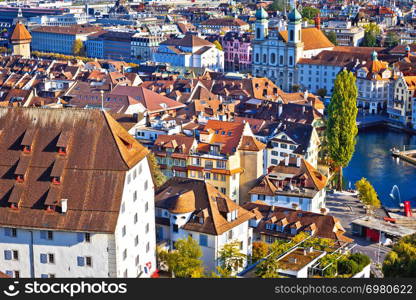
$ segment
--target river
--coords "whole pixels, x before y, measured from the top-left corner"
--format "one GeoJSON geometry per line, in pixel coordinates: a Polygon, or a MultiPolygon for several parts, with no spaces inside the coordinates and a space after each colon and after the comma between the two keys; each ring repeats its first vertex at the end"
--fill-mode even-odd
{"type": "MultiPolygon", "coordinates": [[[[401,150],[405,144],[407,150],[409,146],[413,149],[416,149],[416,136],[386,128],[369,128],[360,130],[357,139],[356,148],[352,159],[348,167],[344,169],[344,176],[347,183],[351,182],[352,188],[355,182],[363,177],[367,178],[373,185],[377,192],[382,204],[388,207],[398,207],[399,201],[394,201],[389,195],[394,185],[398,186],[402,202],[409,199],[412,203],[412,208],[416,208],[416,166],[393,158],[389,150],[394,147],[400,147],[401,150]]],[[[398,199],[397,190],[394,194],[396,199],[398,199]]]]}

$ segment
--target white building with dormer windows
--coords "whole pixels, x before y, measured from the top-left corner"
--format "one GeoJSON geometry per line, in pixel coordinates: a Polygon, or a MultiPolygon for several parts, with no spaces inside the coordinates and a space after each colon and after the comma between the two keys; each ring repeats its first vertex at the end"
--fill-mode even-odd
{"type": "Polygon", "coordinates": [[[14,278],[73,278],[98,277],[102,278],[131,277],[150,277],[156,269],[155,250],[154,190],[147,156],[148,150],[137,142],[129,133],[108,114],[100,110],[68,110],[37,108],[2,108],[0,112],[0,129],[2,133],[0,141],[0,171],[4,176],[0,180],[0,271],[14,278]]]}
{"type": "Polygon", "coordinates": [[[219,254],[224,245],[231,243],[238,243],[241,253],[250,256],[252,249],[252,231],[249,227],[249,220],[253,218],[254,214],[244,209],[218,190],[212,185],[201,180],[175,177],[169,180],[156,191],[155,201],[156,213],[156,235],[158,244],[168,250],[174,250],[176,241],[190,237],[197,241],[203,252],[202,260],[206,271],[216,271],[216,267],[220,265],[219,254]]]}

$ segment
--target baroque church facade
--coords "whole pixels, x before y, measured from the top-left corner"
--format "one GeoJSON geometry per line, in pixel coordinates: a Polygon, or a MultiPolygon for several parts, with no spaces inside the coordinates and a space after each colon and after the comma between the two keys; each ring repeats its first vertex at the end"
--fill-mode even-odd
{"type": "Polygon", "coordinates": [[[302,17],[294,4],[288,16],[288,21],[287,30],[280,31],[275,28],[269,28],[268,14],[262,7],[256,11],[255,38],[253,41],[253,54],[252,75],[258,77],[268,77],[284,91],[292,91],[294,86],[301,86],[299,78],[299,69],[297,64],[301,58],[310,58],[318,54],[324,50],[332,50],[334,46],[326,37],[319,27],[310,27],[302,28],[302,17]]]}

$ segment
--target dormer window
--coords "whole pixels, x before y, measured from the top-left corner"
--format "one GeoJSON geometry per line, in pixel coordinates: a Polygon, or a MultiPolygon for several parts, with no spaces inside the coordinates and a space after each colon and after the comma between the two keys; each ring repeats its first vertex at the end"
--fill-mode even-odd
{"type": "Polygon", "coordinates": [[[70,136],[68,131],[64,131],[60,133],[60,134],[56,145],[58,149],[58,154],[64,156],[67,154],[67,149],[69,141],[70,136]]]}
{"type": "Polygon", "coordinates": [[[48,205],[46,209],[48,212],[52,212],[56,211],[56,206],[50,205],[48,205]]]}
{"type": "Polygon", "coordinates": [[[24,176],[22,175],[16,175],[16,182],[21,183],[25,182],[24,181],[24,176]]]}
{"type": "Polygon", "coordinates": [[[25,145],[27,146],[23,146],[23,152],[26,153],[31,153],[31,146],[25,145]]]}
{"type": "Polygon", "coordinates": [[[268,223],[266,225],[266,229],[269,230],[273,230],[274,226],[274,224],[268,223]]]}
{"type": "Polygon", "coordinates": [[[204,223],[204,218],[202,217],[199,218],[199,223],[202,224],[204,223]]]}
{"type": "Polygon", "coordinates": [[[58,185],[62,182],[61,181],[60,177],[52,177],[52,183],[58,185]]]}
{"type": "Polygon", "coordinates": [[[32,144],[34,137],[34,131],[33,129],[29,129],[27,130],[26,130],[21,143],[22,149],[24,153],[30,153],[32,150],[32,144]]]}
{"type": "Polygon", "coordinates": [[[58,147],[58,154],[64,156],[66,155],[66,148],[64,147],[58,147]]]}

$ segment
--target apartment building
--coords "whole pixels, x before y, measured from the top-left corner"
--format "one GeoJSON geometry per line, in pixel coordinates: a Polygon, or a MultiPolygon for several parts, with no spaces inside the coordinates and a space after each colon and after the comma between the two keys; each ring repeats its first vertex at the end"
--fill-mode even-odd
{"type": "Polygon", "coordinates": [[[42,26],[31,29],[32,41],[31,46],[33,51],[49,52],[69,55],[73,55],[73,48],[75,40],[86,41],[88,36],[101,30],[100,27],[84,25],[74,25],[70,26],[42,26]]]}
{"type": "Polygon", "coordinates": [[[412,105],[414,101],[415,97],[416,85],[416,76],[405,76],[401,75],[395,82],[393,86],[393,96],[388,103],[387,111],[389,115],[390,120],[395,121],[404,126],[414,126],[415,121],[411,118],[414,114],[413,110],[414,108],[412,105]]]}
{"type": "Polygon", "coordinates": [[[259,200],[271,205],[289,208],[298,208],[305,211],[309,211],[319,213],[326,212],[325,201],[327,178],[323,175],[315,168],[304,159],[287,157],[277,165],[269,168],[267,174],[260,177],[255,185],[249,192],[252,202],[259,200]]]}
{"type": "Polygon", "coordinates": [[[224,55],[223,51],[218,49],[214,44],[195,35],[188,34],[182,38],[172,38],[160,43],[158,48],[154,55],[154,62],[167,63],[173,66],[200,68],[208,68],[215,71],[222,71],[224,68],[224,55]]]}
{"type": "Polygon", "coordinates": [[[57,277],[150,277],[155,270],[155,242],[154,197],[153,183],[147,158],[148,150],[141,145],[107,113],[99,110],[16,108],[1,108],[0,120],[1,138],[0,143],[1,159],[0,245],[0,271],[14,277],[48,278],[57,277]]]}
{"type": "Polygon", "coordinates": [[[244,204],[243,208],[254,213],[257,216],[249,221],[249,226],[253,228],[253,241],[263,241],[270,244],[276,241],[286,241],[291,239],[299,233],[304,232],[315,237],[330,239],[337,242],[342,245],[343,244],[352,242],[353,240],[345,236],[346,231],[343,227],[338,219],[330,215],[312,212],[303,210],[298,206],[295,208],[282,207],[270,205],[262,201],[257,201],[244,204]]]}
{"type": "Polygon", "coordinates": [[[356,83],[358,90],[357,104],[360,110],[366,113],[373,114],[379,114],[387,111],[387,104],[391,95],[392,75],[392,71],[390,70],[387,62],[378,60],[378,56],[376,51],[373,51],[371,57],[371,61],[362,63],[356,67],[356,83]]]}
{"type": "Polygon", "coordinates": [[[161,169],[162,173],[169,178],[172,177],[187,177],[187,168],[189,161],[189,155],[195,151],[197,147],[197,142],[195,138],[181,135],[159,135],[154,143],[153,151],[161,169]]]}
{"type": "Polygon", "coordinates": [[[153,60],[153,56],[157,49],[160,43],[166,39],[161,36],[143,36],[137,33],[132,36],[131,43],[131,56],[143,62],[153,60]]]}
{"type": "Polygon", "coordinates": [[[257,179],[262,173],[264,145],[256,139],[248,123],[219,121],[209,119],[203,130],[199,132],[199,142],[196,151],[189,156],[190,162],[188,166],[188,178],[202,179],[211,184],[224,194],[237,203],[243,203],[249,201],[248,190],[253,186],[257,179]]]}
{"type": "Polygon", "coordinates": [[[156,190],[155,202],[156,212],[156,232],[158,244],[170,250],[174,248],[175,240],[191,237],[199,243],[203,254],[202,259],[207,271],[216,271],[216,267],[219,266],[219,251],[228,243],[238,243],[241,254],[250,255],[252,250],[252,232],[248,224],[250,219],[254,217],[254,214],[244,209],[210,184],[201,180],[174,177],[169,180],[161,187],[156,190]]]}

